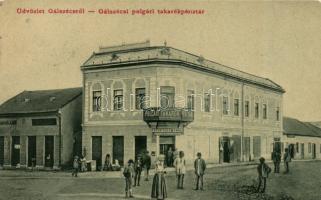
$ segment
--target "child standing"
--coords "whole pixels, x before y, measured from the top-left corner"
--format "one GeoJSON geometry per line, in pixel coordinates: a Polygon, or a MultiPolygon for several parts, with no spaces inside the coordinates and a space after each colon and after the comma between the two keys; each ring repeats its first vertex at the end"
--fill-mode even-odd
{"type": "Polygon", "coordinates": [[[265,163],[265,159],[262,157],[259,159],[260,163],[257,168],[259,178],[259,182],[257,190],[258,193],[262,184],[263,184],[263,187],[261,192],[264,193],[266,188],[266,179],[267,179],[270,172],[271,172],[271,168],[265,163]]]}
{"type": "Polygon", "coordinates": [[[133,198],[132,191],[132,181],[134,173],[134,162],[131,158],[128,162],[128,163],[124,168],[123,174],[125,178],[125,194],[126,192],[125,198],[133,198]]]}
{"type": "Polygon", "coordinates": [[[73,169],[72,176],[78,177],[79,165],[79,157],[77,156],[74,157],[73,165],[73,169]]]}

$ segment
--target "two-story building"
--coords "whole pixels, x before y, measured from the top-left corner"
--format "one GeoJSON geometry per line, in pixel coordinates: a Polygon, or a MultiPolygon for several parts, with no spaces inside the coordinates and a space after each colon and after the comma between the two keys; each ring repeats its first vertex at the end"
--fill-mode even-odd
{"type": "Polygon", "coordinates": [[[81,135],[82,105],[82,88],[70,88],[68,89],[45,90],[33,91],[24,91],[3,103],[0,107],[0,165],[6,168],[24,168],[33,166],[40,169],[45,168],[59,168],[65,165],[71,164],[73,155],[77,152],[81,153],[81,135]]]}
{"type": "Polygon", "coordinates": [[[204,158],[209,162],[215,163],[224,162],[249,161],[264,156],[269,158],[273,147],[273,143],[279,142],[282,135],[282,96],[284,92],[283,88],[271,80],[246,73],[223,65],[193,54],[167,46],[152,46],[147,42],[109,47],[100,47],[99,52],[94,52],[82,66],[84,91],[83,98],[83,149],[89,159],[97,160],[98,167],[103,161],[105,156],[108,152],[113,160],[117,159],[122,164],[142,151],[147,150],[154,156],[165,154],[170,148],[184,151],[186,159],[190,162],[194,159],[197,152],[201,152],[204,158]]]}

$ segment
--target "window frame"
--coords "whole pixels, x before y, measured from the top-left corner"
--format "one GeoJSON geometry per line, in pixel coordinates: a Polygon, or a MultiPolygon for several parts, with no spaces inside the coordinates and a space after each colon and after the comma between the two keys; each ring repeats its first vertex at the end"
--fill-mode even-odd
{"type": "Polygon", "coordinates": [[[262,103],[262,117],[263,119],[267,119],[267,108],[268,110],[267,105],[265,102],[263,105],[262,103]]]}
{"type": "Polygon", "coordinates": [[[101,110],[102,95],[102,91],[100,90],[93,90],[92,93],[92,112],[100,112],[101,110]],[[101,93],[100,94],[99,96],[94,95],[97,93],[101,93]]]}
{"type": "Polygon", "coordinates": [[[194,110],[195,108],[195,94],[194,90],[187,90],[187,100],[186,104],[187,104],[186,106],[188,110],[194,110]]]}
{"type": "Polygon", "coordinates": [[[247,99],[244,104],[245,106],[244,112],[245,110],[244,115],[245,117],[249,117],[250,115],[250,103],[247,99]]]}
{"type": "Polygon", "coordinates": [[[163,107],[163,102],[162,104],[163,96],[165,96],[168,98],[168,102],[167,108],[174,108],[175,106],[175,87],[173,86],[161,86],[160,89],[160,105],[162,109],[163,107]],[[172,97],[170,98],[167,97],[172,97]]]}
{"type": "Polygon", "coordinates": [[[123,109],[124,101],[124,96],[123,89],[115,89],[113,95],[113,110],[116,111],[121,111],[123,109]],[[121,96],[120,94],[116,94],[117,92],[121,92],[121,96]]]}
{"type": "Polygon", "coordinates": [[[204,112],[210,112],[211,110],[211,97],[209,93],[204,93],[204,112]]]}
{"type": "Polygon", "coordinates": [[[259,119],[259,103],[257,102],[255,102],[255,110],[254,108],[255,114],[255,118],[258,119],[259,119]]]}
{"type": "Polygon", "coordinates": [[[146,97],[146,88],[135,88],[135,109],[138,110],[142,110],[146,108],[145,95],[146,97]],[[137,92],[140,90],[142,90],[145,92],[141,93],[137,92]]]}
{"type": "Polygon", "coordinates": [[[240,108],[239,103],[239,99],[234,99],[234,105],[233,103],[234,107],[234,116],[239,116],[239,112],[240,114],[239,110],[240,108]],[[237,106],[237,110],[236,108],[237,106]]]}
{"type": "Polygon", "coordinates": [[[222,111],[223,115],[228,115],[229,113],[229,100],[228,96],[223,96],[222,103],[223,108],[222,111]]]}

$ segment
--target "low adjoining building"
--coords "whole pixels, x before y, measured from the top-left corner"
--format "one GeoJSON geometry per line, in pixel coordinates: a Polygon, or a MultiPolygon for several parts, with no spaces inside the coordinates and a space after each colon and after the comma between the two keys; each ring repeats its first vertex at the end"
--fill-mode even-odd
{"type": "Polygon", "coordinates": [[[0,107],[0,164],[5,168],[22,168],[34,166],[38,168],[59,168],[70,163],[74,152],[81,151],[81,139],[82,97],[82,88],[71,88],[67,89],[48,90],[30,91],[24,91],[3,103],[0,107]]]}
{"type": "Polygon", "coordinates": [[[271,80],[246,73],[217,63],[181,50],[166,46],[152,46],[147,42],[109,47],[101,47],[99,52],[93,53],[81,67],[83,75],[84,98],[83,109],[83,152],[86,152],[87,160],[97,160],[98,168],[102,165],[106,154],[110,154],[113,161],[118,160],[122,164],[147,149],[151,153],[153,158],[161,153],[167,155],[169,149],[184,150],[187,161],[191,163],[195,158],[197,152],[201,152],[206,160],[213,163],[246,161],[257,159],[261,156],[269,158],[275,142],[280,142],[282,135],[282,96],[285,91],[282,87],[271,80]]]}
{"type": "Polygon", "coordinates": [[[282,139],[284,144],[282,149],[289,148],[295,160],[296,159],[321,159],[321,128],[318,127],[308,122],[303,122],[293,118],[287,117],[283,117],[283,134],[284,134],[282,139]]]}

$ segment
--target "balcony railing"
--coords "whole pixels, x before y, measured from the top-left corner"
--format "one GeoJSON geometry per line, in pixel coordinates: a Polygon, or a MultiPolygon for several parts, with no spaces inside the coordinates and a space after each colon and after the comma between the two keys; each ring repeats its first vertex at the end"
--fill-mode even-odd
{"type": "Polygon", "coordinates": [[[185,108],[167,108],[153,107],[151,108],[147,108],[143,110],[143,117],[144,121],[149,122],[158,122],[162,121],[167,122],[192,122],[194,119],[194,111],[189,110],[185,108]]]}

